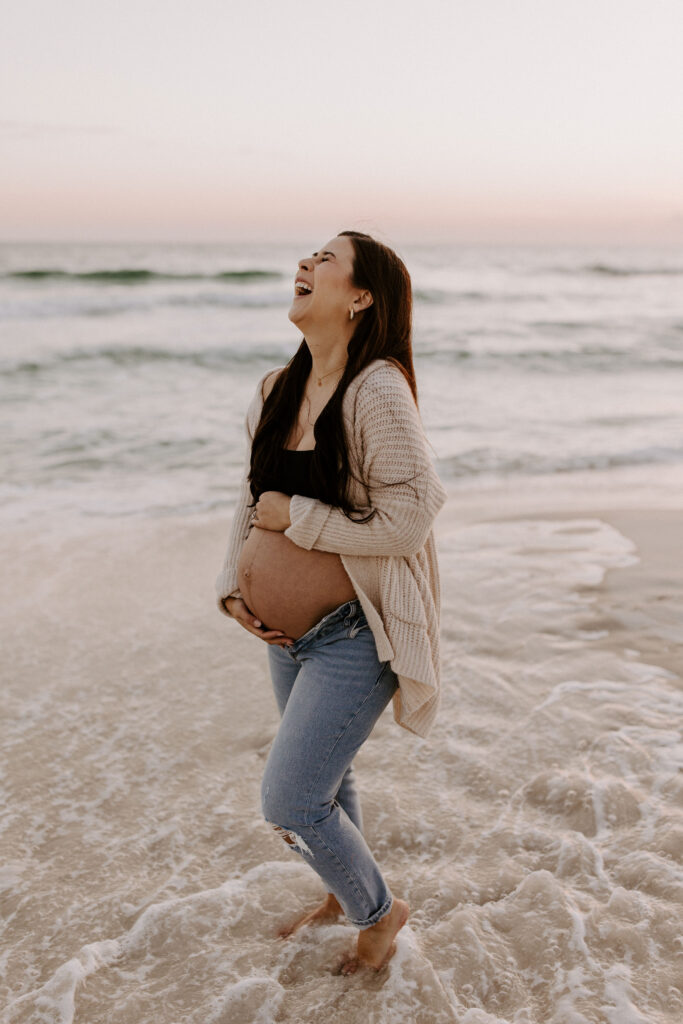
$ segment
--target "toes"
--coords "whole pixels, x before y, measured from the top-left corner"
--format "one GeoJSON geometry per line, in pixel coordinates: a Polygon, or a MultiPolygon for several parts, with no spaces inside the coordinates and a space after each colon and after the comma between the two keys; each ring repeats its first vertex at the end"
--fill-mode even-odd
{"type": "Polygon", "coordinates": [[[397,948],[394,941],[382,962],[378,965],[373,964],[366,960],[357,956],[341,962],[335,973],[345,975],[350,975],[356,973],[360,967],[365,967],[377,972],[383,969],[395,953],[397,948]]]}
{"type": "Polygon", "coordinates": [[[358,959],[354,957],[344,962],[343,961],[340,967],[340,973],[344,975],[348,975],[352,974],[356,972],[358,968],[358,959]]]}

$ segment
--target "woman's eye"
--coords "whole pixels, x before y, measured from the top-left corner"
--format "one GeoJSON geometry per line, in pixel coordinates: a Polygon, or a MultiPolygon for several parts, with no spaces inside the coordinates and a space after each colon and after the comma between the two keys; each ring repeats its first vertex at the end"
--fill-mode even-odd
{"type": "Polygon", "coordinates": [[[322,257],[321,260],[321,262],[329,261],[329,257],[322,257]]]}

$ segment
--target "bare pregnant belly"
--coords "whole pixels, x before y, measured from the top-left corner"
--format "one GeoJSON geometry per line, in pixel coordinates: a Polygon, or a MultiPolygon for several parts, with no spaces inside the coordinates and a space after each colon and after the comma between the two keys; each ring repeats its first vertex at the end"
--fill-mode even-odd
{"type": "Polygon", "coordinates": [[[355,591],[338,554],[313,550],[306,550],[296,545],[283,533],[252,527],[242,550],[238,570],[238,585],[247,607],[270,629],[280,629],[293,639],[298,639],[325,615],[347,601],[356,598],[355,591]]]}

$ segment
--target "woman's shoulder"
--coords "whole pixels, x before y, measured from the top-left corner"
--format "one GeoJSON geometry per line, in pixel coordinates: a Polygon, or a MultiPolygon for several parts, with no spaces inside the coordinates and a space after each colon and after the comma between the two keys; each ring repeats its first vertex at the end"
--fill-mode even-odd
{"type": "Polygon", "coordinates": [[[259,394],[263,402],[267,399],[279,375],[286,367],[284,365],[267,371],[265,375],[260,380],[257,389],[257,394],[259,394]]]}
{"type": "Polygon", "coordinates": [[[404,374],[396,364],[387,359],[375,359],[360,371],[349,385],[349,389],[356,405],[358,400],[371,400],[375,398],[381,401],[399,401],[409,400],[413,402],[412,390],[404,374]]]}
{"type": "Polygon", "coordinates": [[[246,420],[249,436],[253,438],[258,424],[263,406],[266,399],[276,380],[278,375],[285,367],[284,366],[269,369],[259,380],[247,409],[246,420]]]}
{"type": "Polygon", "coordinates": [[[403,373],[395,364],[385,359],[375,359],[360,371],[351,382],[344,397],[343,414],[350,434],[355,440],[356,446],[362,448],[369,437],[386,436],[387,431],[412,431],[421,424],[419,412],[413,396],[411,387],[403,373]]]}

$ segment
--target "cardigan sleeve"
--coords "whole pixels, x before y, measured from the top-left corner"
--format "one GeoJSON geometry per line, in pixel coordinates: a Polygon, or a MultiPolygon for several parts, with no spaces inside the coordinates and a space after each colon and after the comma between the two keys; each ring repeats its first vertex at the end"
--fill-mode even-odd
{"type": "Polygon", "coordinates": [[[248,505],[251,495],[245,472],[242,480],[240,491],[231,527],[227,552],[220,572],[216,581],[217,604],[220,611],[227,616],[231,617],[222,600],[227,597],[243,597],[237,585],[237,567],[240,554],[248,533],[249,515],[248,505]]]}
{"type": "Polygon", "coordinates": [[[237,569],[242,548],[249,532],[251,493],[248,479],[251,457],[251,447],[263,405],[263,383],[274,370],[270,369],[260,380],[247,410],[245,421],[245,440],[246,450],[243,474],[230,530],[228,546],[221,570],[216,580],[216,590],[218,609],[227,616],[231,617],[223,603],[225,597],[243,597],[237,585],[237,569]]]}
{"type": "Polygon", "coordinates": [[[433,466],[419,414],[409,387],[399,370],[388,367],[369,375],[358,391],[355,412],[355,431],[363,479],[368,495],[368,505],[362,510],[365,515],[374,509],[374,515],[365,523],[353,522],[341,510],[313,498],[294,494],[290,502],[290,526],[283,532],[300,547],[344,554],[409,556],[421,550],[426,541],[437,513],[446,501],[447,494],[433,466]]]}

